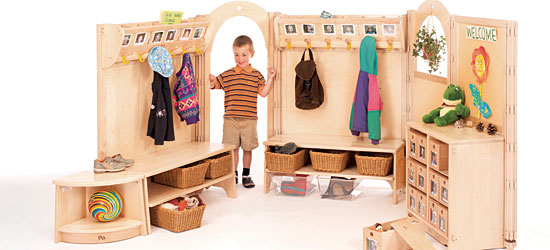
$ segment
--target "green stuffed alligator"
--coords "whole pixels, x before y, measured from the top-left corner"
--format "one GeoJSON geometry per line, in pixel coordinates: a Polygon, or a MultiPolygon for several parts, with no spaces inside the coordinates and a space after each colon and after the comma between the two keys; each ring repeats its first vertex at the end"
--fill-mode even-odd
{"type": "Polygon", "coordinates": [[[461,118],[465,118],[469,116],[470,112],[469,108],[464,105],[465,101],[464,91],[458,86],[450,84],[443,94],[443,102],[442,107],[437,108],[433,110],[428,114],[424,115],[422,119],[424,123],[433,123],[435,122],[437,126],[445,126],[454,122],[461,118]]]}

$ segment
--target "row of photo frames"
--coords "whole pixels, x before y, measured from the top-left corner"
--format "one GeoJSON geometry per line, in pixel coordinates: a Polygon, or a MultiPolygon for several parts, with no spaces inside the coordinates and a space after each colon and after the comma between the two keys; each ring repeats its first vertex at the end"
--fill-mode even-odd
{"type": "MultiPolygon", "coordinates": [[[[152,44],[159,43],[163,42],[163,37],[165,42],[171,42],[176,40],[176,36],[177,30],[169,30],[167,31],[155,31],[153,34],[153,38],[151,42],[152,44]],[[166,36],[163,35],[166,33],[166,36]]],[[[196,27],[193,33],[193,28],[185,28],[178,39],[180,40],[200,39],[203,35],[206,27],[196,27]]],[[[147,39],[147,32],[142,32],[136,34],[133,44],[134,46],[138,45],[142,45],[146,43],[147,39]]],[[[123,47],[129,46],[132,40],[133,34],[126,34],[123,39],[122,46],[123,47]]]]}
{"type": "MultiPolygon", "coordinates": [[[[396,31],[397,29],[396,24],[382,24],[382,36],[396,36],[396,31]]],[[[379,35],[378,24],[364,24],[363,27],[365,35],[371,35],[375,36],[379,35]]],[[[342,28],[342,35],[359,35],[359,33],[356,29],[354,24],[341,24],[342,28]]],[[[322,24],[322,31],[324,35],[336,35],[335,24],[322,24]]],[[[302,24],[302,33],[305,35],[315,35],[315,24],[302,24]]],[[[286,35],[297,35],[298,33],[297,24],[285,24],[285,31],[286,35]]]]}

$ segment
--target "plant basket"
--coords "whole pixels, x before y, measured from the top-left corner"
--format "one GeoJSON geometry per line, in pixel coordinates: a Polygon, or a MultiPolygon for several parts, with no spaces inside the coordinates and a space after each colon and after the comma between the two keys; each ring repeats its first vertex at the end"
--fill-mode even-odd
{"type": "Polygon", "coordinates": [[[349,160],[350,156],[350,152],[344,151],[340,151],[330,150],[326,151],[310,150],[310,156],[313,170],[319,171],[332,172],[340,172],[345,169],[349,160]]]}
{"type": "Polygon", "coordinates": [[[268,170],[277,172],[292,173],[304,166],[306,159],[307,149],[298,149],[298,151],[293,154],[283,154],[271,152],[272,149],[269,146],[266,150],[265,155],[266,166],[268,170]]]}
{"type": "Polygon", "coordinates": [[[153,182],[180,188],[186,188],[199,185],[204,183],[205,179],[205,175],[209,165],[209,162],[205,161],[201,161],[192,164],[181,167],[153,176],[153,182]]]}
{"type": "Polygon", "coordinates": [[[206,205],[202,205],[188,210],[178,211],[173,210],[164,208],[160,206],[155,206],[150,209],[150,216],[151,224],[159,227],[164,228],[172,232],[181,232],[197,228],[201,226],[203,216],[206,205]]]}
{"type": "Polygon", "coordinates": [[[391,173],[392,167],[392,163],[393,157],[391,154],[377,153],[366,153],[366,156],[362,153],[356,153],[355,158],[357,165],[358,172],[362,175],[377,176],[386,176],[391,173]]]}
{"type": "Polygon", "coordinates": [[[231,154],[228,152],[222,154],[214,156],[205,160],[210,163],[209,164],[209,168],[208,166],[206,173],[206,178],[210,179],[214,179],[228,174],[230,173],[232,169],[231,158],[231,154]]]}

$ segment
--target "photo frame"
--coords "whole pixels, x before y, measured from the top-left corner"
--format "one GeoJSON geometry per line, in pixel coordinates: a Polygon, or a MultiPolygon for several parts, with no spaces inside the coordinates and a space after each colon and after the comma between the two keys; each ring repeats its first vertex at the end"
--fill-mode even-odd
{"type": "Polygon", "coordinates": [[[430,190],[432,195],[437,196],[437,183],[436,183],[433,181],[431,181],[431,186],[430,190]]]}
{"type": "Polygon", "coordinates": [[[165,42],[170,42],[174,41],[177,30],[168,30],[167,33],[166,37],[165,42]]]}
{"type": "Polygon", "coordinates": [[[397,28],[396,24],[383,24],[382,27],[383,35],[386,36],[396,36],[396,32],[397,28]]]}
{"type": "Polygon", "coordinates": [[[194,32],[192,38],[195,39],[200,39],[203,35],[205,28],[206,27],[197,27],[194,32]]]}
{"type": "Polygon", "coordinates": [[[420,175],[418,175],[418,186],[423,189],[424,189],[424,176],[420,175]]]}
{"type": "Polygon", "coordinates": [[[430,208],[430,220],[432,224],[437,225],[437,214],[435,210],[436,209],[430,208]]]}
{"type": "Polygon", "coordinates": [[[126,47],[129,46],[131,40],[132,34],[126,34],[125,36],[124,34],[122,45],[122,47],[126,47]]]}
{"type": "Polygon", "coordinates": [[[409,169],[409,179],[408,177],[409,182],[414,183],[414,171],[413,169],[409,169]]]}
{"type": "Polygon", "coordinates": [[[304,35],[314,35],[315,33],[315,25],[313,24],[302,24],[302,31],[304,35]]]}
{"type": "Polygon", "coordinates": [[[420,159],[425,160],[425,147],[421,145],[420,144],[420,148],[419,146],[420,150],[419,155],[420,159]]]}
{"type": "Polygon", "coordinates": [[[431,165],[435,167],[437,167],[437,153],[433,151],[431,151],[431,165]]]}
{"type": "Polygon", "coordinates": [[[425,217],[425,205],[424,203],[419,201],[419,214],[423,217],[425,217]]]}
{"type": "Polygon", "coordinates": [[[154,32],[152,43],[154,44],[156,43],[160,43],[162,42],[162,38],[164,34],[164,31],[158,31],[154,32]]]}
{"type": "Polygon", "coordinates": [[[410,143],[410,154],[412,155],[416,155],[416,143],[412,141],[410,143]]]}
{"type": "Polygon", "coordinates": [[[137,33],[136,36],[134,43],[134,45],[142,45],[144,44],[146,40],[146,37],[147,33],[145,32],[141,32],[143,33],[137,33]]]}
{"type": "Polygon", "coordinates": [[[192,30],[192,28],[185,28],[182,33],[181,38],[180,36],[180,40],[189,40],[191,36],[192,30]]]}
{"type": "Polygon", "coordinates": [[[367,250],[378,250],[377,247],[377,241],[373,239],[369,238],[367,238],[367,250]]]}
{"type": "Polygon", "coordinates": [[[365,35],[377,36],[378,35],[378,31],[377,24],[364,24],[364,31],[365,35]]]}
{"type": "Polygon", "coordinates": [[[441,199],[445,202],[448,203],[448,192],[447,188],[443,187],[442,188],[442,192],[441,196],[442,195],[441,199]]]}
{"type": "Polygon", "coordinates": [[[287,35],[297,35],[297,30],[298,32],[296,25],[297,24],[285,24],[284,27],[286,36],[287,35]]]}
{"type": "Polygon", "coordinates": [[[326,35],[334,35],[336,34],[335,29],[335,25],[333,24],[324,24],[322,25],[323,29],[323,34],[326,35]]]}
{"type": "Polygon", "coordinates": [[[345,35],[355,35],[355,25],[353,24],[342,24],[342,34],[345,35]]]}
{"type": "Polygon", "coordinates": [[[412,210],[415,210],[416,208],[416,202],[415,197],[411,195],[410,198],[410,203],[409,205],[412,210]]]}

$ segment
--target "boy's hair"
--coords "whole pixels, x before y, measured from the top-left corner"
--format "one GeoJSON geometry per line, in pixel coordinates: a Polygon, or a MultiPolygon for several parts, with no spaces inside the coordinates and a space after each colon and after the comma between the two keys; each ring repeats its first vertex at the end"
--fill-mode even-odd
{"type": "Polygon", "coordinates": [[[240,48],[246,45],[249,45],[249,51],[252,52],[254,51],[253,43],[250,37],[249,37],[245,35],[241,35],[234,39],[233,46],[234,47],[240,48]]]}

